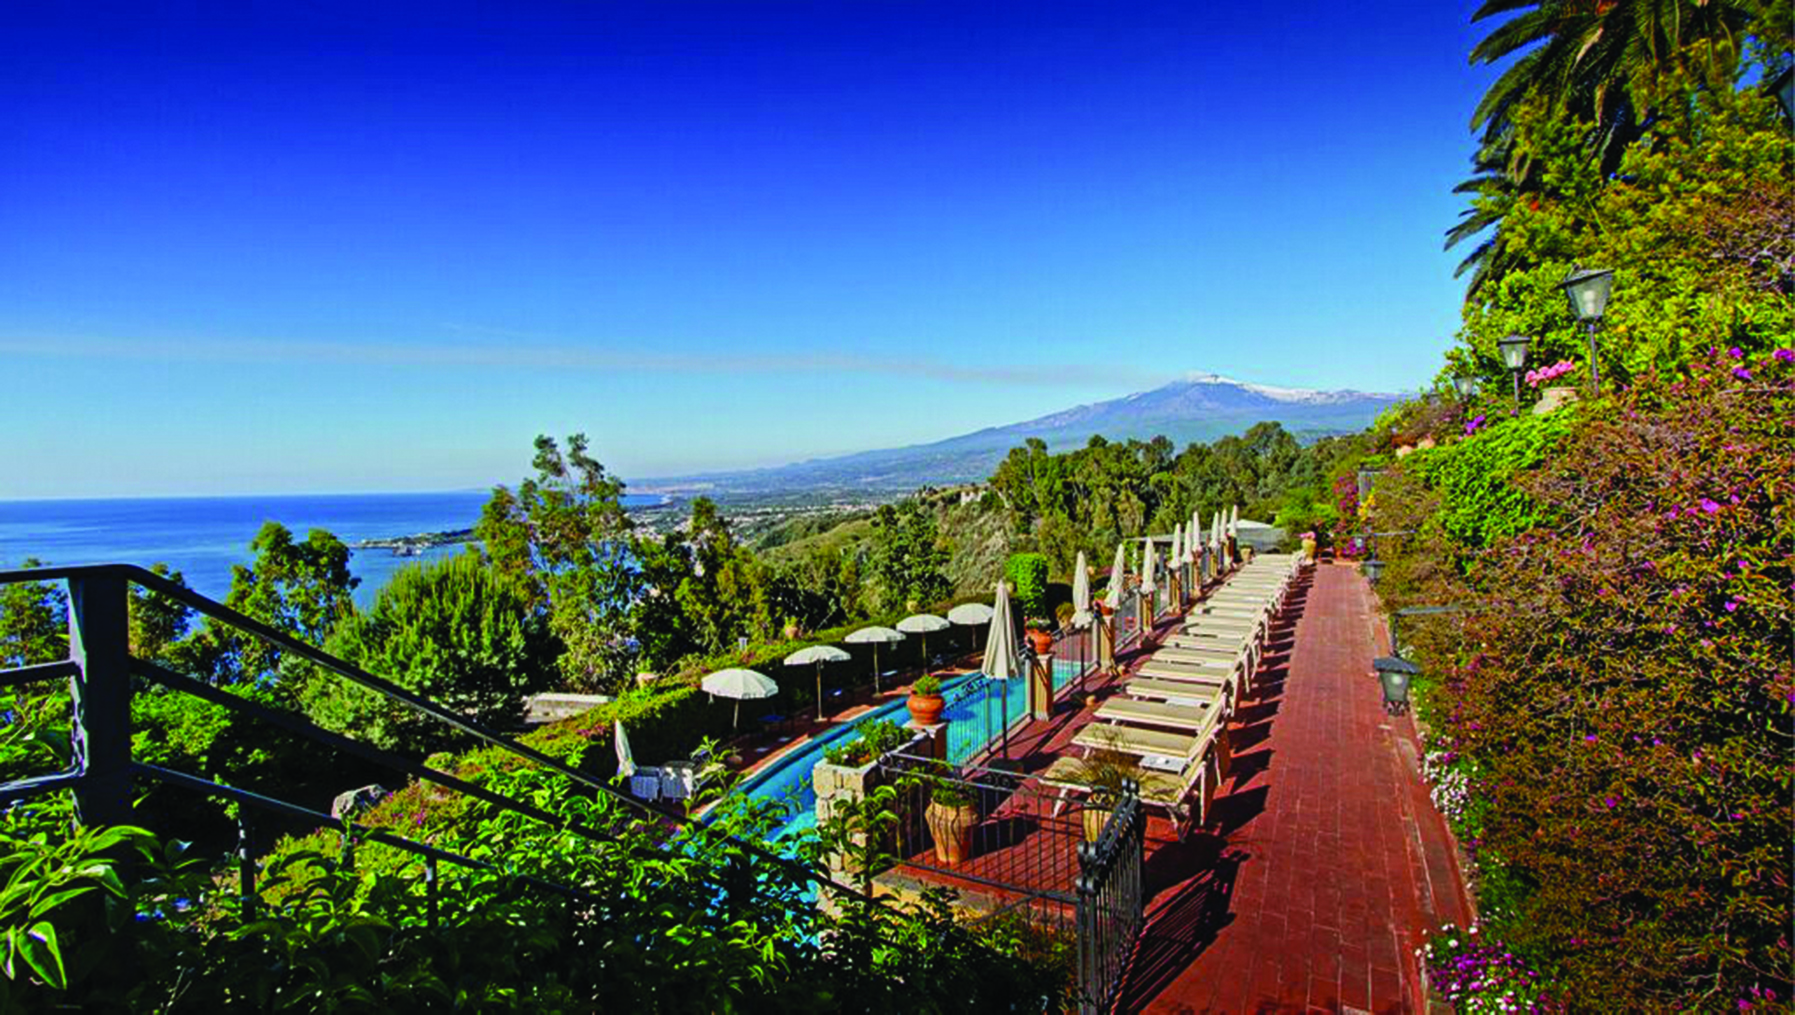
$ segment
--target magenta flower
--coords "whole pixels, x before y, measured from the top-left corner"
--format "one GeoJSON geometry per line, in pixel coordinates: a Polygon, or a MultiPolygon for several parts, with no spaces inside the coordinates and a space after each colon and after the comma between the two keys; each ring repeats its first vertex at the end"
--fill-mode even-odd
{"type": "Polygon", "coordinates": [[[1703,498],[1700,503],[1701,510],[1708,514],[1716,514],[1720,509],[1720,503],[1708,498],[1703,498]]]}
{"type": "Polygon", "coordinates": [[[1751,372],[1745,367],[1739,366],[1732,369],[1732,373],[1736,378],[1748,381],[1752,379],[1751,372]]]}
{"type": "Polygon", "coordinates": [[[1785,348],[1779,348],[1774,351],[1773,356],[1776,360],[1786,363],[1795,363],[1795,349],[1785,348]]]}
{"type": "Polygon", "coordinates": [[[1740,347],[1734,346],[1729,349],[1728,352],[1729,356],[1734,359],[1742,359],[1744,354],[1740,347]]]}
{"type": "Polygon", "coordinates": [[[1740,604],[1740,601],[1736,599],[1729,599],[1725,604],[1725,609],[1729,612],[1735,612],[1740,604]]]}

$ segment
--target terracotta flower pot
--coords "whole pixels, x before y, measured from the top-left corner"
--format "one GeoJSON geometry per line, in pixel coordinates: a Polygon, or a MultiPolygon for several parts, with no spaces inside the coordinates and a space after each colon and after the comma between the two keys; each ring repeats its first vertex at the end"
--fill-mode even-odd
{"type": "Polygon", "coordinates": [[[937,861],[947,865],[955,865],[969,860],[972,850],[972,833],[978,819],[977,807],[971,804],[958,807],[948,807],[932,801],[924,813],[933,840],[937,861]]]}
{"type": "Polygon", "coordinates": [[[922,695],[912,694],[905,703],[913,720],[920,725],[934,725],[940,722],[945,703],[942,695],[922,695]]]}
{"type": "Polygon", "coordinates": [[[1044,655],[1051,652],[1053,647],[1053,637],[1051,633],[1041,628],[1029,628],[1027,634],[1032,647],[1036,655],[1044,655]]]}

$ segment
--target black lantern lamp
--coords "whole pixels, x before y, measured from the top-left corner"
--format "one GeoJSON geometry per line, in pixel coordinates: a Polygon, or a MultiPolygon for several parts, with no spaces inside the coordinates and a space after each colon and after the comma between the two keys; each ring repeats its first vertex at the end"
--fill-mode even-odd
{"type": "Polygon", "coordinates": [[[1782,107],[1785,116],[1795,121],[1795,65],[1785,69],[1768,88],[1775,95],[1782,107]]]}
{"type": "Polygon", "coordinates": [[[1385,656],[1374,659],[1373,666],[1380,680],[1385,710],[1388,714],[1395,715],[1405,713],[1409,707],[1409,690],[1412,679],[1421,672],[1420,666],[1396,656],[1385,656]]]}
{"type": "Polygon", "coordinates": [[[1520,400],[1519,389],[1521,374],[1525,367],[1527,352],[1531,340],[1525,335],[1511,334],[1498,341],[1498,351],[1503,364],[1511,373],[1513,380],[1515,404],[1518,410],[1520,400]]]}
{"type": "Polygon", "coordinates": [[[1361,563],[1361,570],[1369,582],[1375,586],[1381,577],[1385,566],[1384,562],[1374,556],[1361,563]]]}
{"type": "Polygon", "coordinates": [[[1477,394],[1479,387],[1478,379],[1471,376],[1455,376],[1452,380],[1452,385],[1461,400],[1468,401],[1477,394]]]}
{"type": "Polygon", "coordinates": [[[1592,396],[1599,393],[1599,374],[1597,366],[1596,332],[1603,318],[1613,285],[1613,271],[1605,269],[1579,269],[1572,271],[1560,284],[1570,303],[1574,315],[1585,325],[1590,345],[1589,357],[1592,386],[1592,396]]]}

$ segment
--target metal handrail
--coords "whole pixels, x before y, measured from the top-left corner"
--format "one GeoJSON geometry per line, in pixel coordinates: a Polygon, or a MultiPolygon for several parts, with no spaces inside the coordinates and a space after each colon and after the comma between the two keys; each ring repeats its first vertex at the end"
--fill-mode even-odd
{"type": "MultiPolygon", "coordinates": [[[[201,614],[238,629],[497,748],[551,770],[626,805],[684,827],[693,821],[674,809],[635,798],[540,751],[520,743],[417,694],[137,565],[99,564],[0,570],[0,584],[104,578],[130,582],[181,602],[201,614]]],[[[582,824],[561,819],[508,796],[476,787],[451,775],[328,731],[306,720],[258,705],[127,654],[123,658],[131,671],[222,706],[276,723],[292,732],[473,796],[505,809],[597,841],[612,841],[610,836],[582,824]]],[[[302,807],[182,773],[131,761],[130,772],[298,816],[337,825],[347,833],[361,826],[302,807]]],[[[745,838],[724,833],[745,852],[828,889],[861,899],[870,897],[816,869],[745,838]]],[[[0,802],[65,788],[78,788],[88,775],[84,752],[77,752],[75,766],[63,772],[0,784],[0,802]]],[[[0,671],[0,686],[83,675],[79,661],[69,659],[0,671]]],[[[411,840],[381,832],[380,841],[392,838],[422,846],[411,840]]],[[[425,847],[458,864],[464,859],[425,847]]]]}

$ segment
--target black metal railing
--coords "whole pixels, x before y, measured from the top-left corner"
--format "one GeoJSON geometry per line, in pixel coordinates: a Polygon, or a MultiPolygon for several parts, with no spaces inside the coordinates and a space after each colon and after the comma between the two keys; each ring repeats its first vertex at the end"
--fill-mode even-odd
{"type": "Polygon", "coordinates": [[[1077,853],[1079,874],[1076,883],[1076,919],[1078,951],[1079,1012],[1092,1014],[1112,1011],[1120,993],[1132,954],[1144,924],[1143,874],[1145,817],[1136,785],[1125,783],[1120,801],[1094,841],[1079,843],[1077,853]]]}
{"type": "Polygon", "coordinates": [[[951,765],[922,756],[899,752],[881,758],[881,780],[898,788],[893,848],[899,867],[923,881],[955,886],[966,897],[977,897],[980,909],[1022,905],[1041,915],[1069,924],[1075,902],[1075,884],[1079,876],[1078,847],[1083,840],[1082,803],[1068,800],[1013,771],[970,765],[951,765]]]}
{"type": "MultiPolygon", "coordinates": [[[[140,679],[206,700],[249,719],[264,722],[316,743],[595,842],[615,840],[610,833],[459,778],[411,758],[326,730],[299,714],[270,708],[129,654],[128,589],[132,584],[177,601],[201,614],[527,762],[568,778],[572,783],[674,825],[689,822],[683,811],[631,797],[608,783],[250,617],[138,566],[112,564],[0,571],[0,585],[64,580],[68,588],[69,659],[0,671],[0,688],[67,678],[71,696],[71,764],[63,771],[0,783],[0,804],[61,789],[73,790],[79,821],[91,825],[131,824],[133,784],[156,782],[239,804],[237,863],[246,903],[254,904],[256,871],[247,812],[256,811],[342,832],[345,842],[372,841],[415,855],[425,862],[432,912],[439,862],[474,871],[498,871],[492,864],[297,803],[137,760],[132,757],[131,718],[135,681],[140,679]]],[[[860,892],[759,843],[731,837],[745,853],[834,892],[861,898],[860,892]]],[[[507,870],[517,881],[586,905],[605,903],[576,887],[507,870]]],[[[645,858],[660,856],[641,845],[645,858]]]]}

